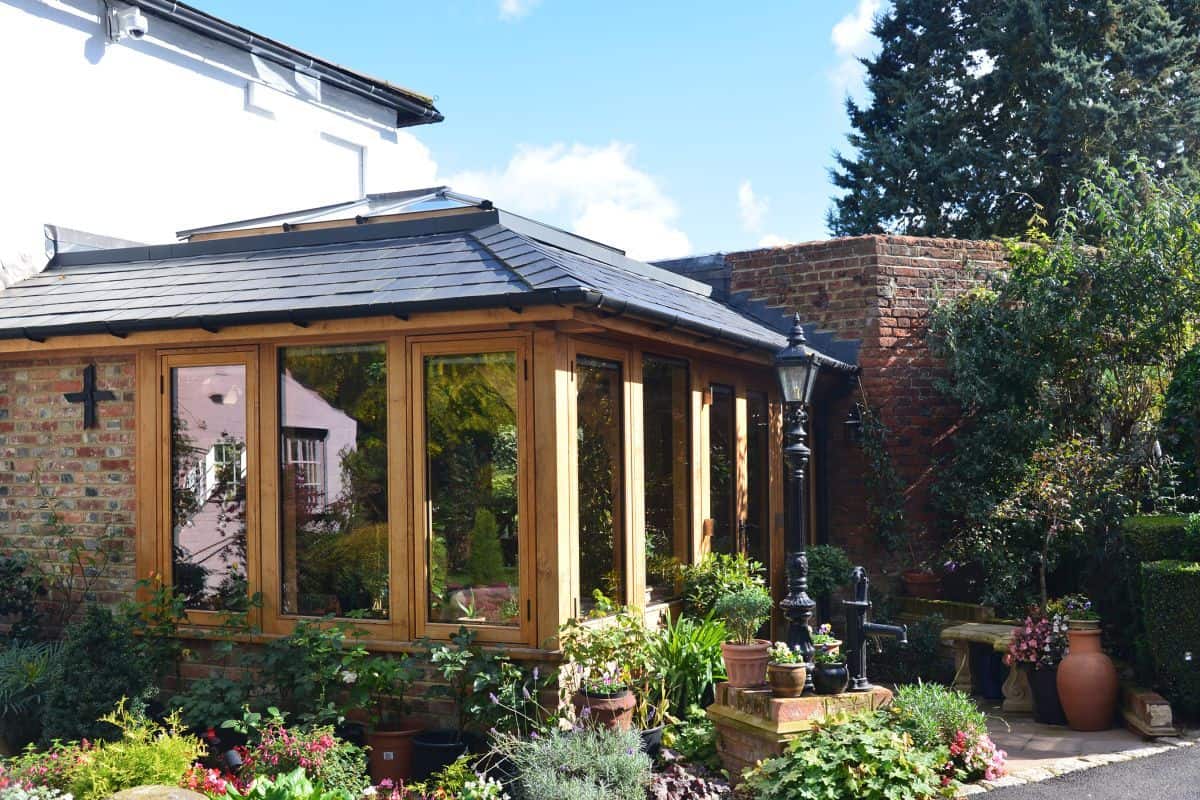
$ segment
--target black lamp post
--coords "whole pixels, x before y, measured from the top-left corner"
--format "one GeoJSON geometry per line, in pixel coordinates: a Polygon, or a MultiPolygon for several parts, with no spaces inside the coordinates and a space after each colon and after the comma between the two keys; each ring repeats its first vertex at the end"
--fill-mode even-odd
{"type": "Polygon", "coordinates": [[[802,653],[807,669],[806,690],[812,690],[813,657],[814,651],[809,623],[816,603],[807,593],[808,563],[806,553],[805,475],[810,452],[806,444],[807,405],[810,401],[818,370],[815,352],[808,348],[798,312],[788,338],[788,345],[776,355],[775,360],[784,406],[785,443],[784,456],[786,472],[790,478],[787,489],[785,512],[786,527],[785,536],[787,550],[786,565],[788,594],[779,604],[789,623],[787,637],[788,644],[802,653]]]}

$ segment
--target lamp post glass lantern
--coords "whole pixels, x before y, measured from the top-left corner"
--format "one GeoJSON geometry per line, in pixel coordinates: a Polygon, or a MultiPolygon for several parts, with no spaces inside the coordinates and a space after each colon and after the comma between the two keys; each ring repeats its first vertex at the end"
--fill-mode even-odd
{"type": "Polygon", "coordinates": [[[807,668],[806,691],[812,691],[813,656],[814,650],[809,622],[816,604],[807,592],[808,565],[806,552],[805,475],[810,452],[806,444],[807,406],[811,399],[818,371],[815,352],[808,348],[800,318],[796,313],[787,346],[776,355],[775,362],[784,403],[785,437],[784,457],[785,473],[790,477],[785,508],[787,557],[786,562],[788,594],[779,604],[788,622],[787,643],[801,653],[807,668]]]}

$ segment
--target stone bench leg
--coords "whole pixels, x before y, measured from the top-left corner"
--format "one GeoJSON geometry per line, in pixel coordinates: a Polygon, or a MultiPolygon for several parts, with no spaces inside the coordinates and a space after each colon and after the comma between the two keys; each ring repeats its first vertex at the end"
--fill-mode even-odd
{"type": "Polygon", "coordinates": [[[952,688],[971,696],[973,689],[973,683],[971,670],[970,647],[971,643],[967,641],[953,641],[956,671],[952,688]]]}
{"type": "Polygon", "coordinates": [[[1009,670],[1008,676],[1002,688],[1004,699],[1002,705],[1002,711],[1009,712],[1033,713],[1033,704],[1031,690],[1028,679],[1028,672],[1014,665],[1009,670]]]}

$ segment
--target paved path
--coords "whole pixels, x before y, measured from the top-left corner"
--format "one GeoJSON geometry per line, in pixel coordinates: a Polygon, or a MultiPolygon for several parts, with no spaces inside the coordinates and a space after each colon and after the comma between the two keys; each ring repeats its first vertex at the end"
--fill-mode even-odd
{"type": "Polygon", "coordinates": [[[1178,748],[1162,754],[1094,768],[1023,786],[998,789],[976,797],[992,800],[1195,800],[1200,797],[1200,746],[1178,748]]]}

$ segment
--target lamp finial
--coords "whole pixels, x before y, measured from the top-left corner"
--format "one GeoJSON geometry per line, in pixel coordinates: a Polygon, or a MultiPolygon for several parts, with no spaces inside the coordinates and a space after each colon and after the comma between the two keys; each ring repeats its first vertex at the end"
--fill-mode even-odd
{"type": "Polygon", "coordinates": [[[793,319],[793,325],[788,337],[789,342],[789,346],[794,346],[801,345],[806,343],[806,338],[801,320],[800,314],[796,312],[793,319]]]}

